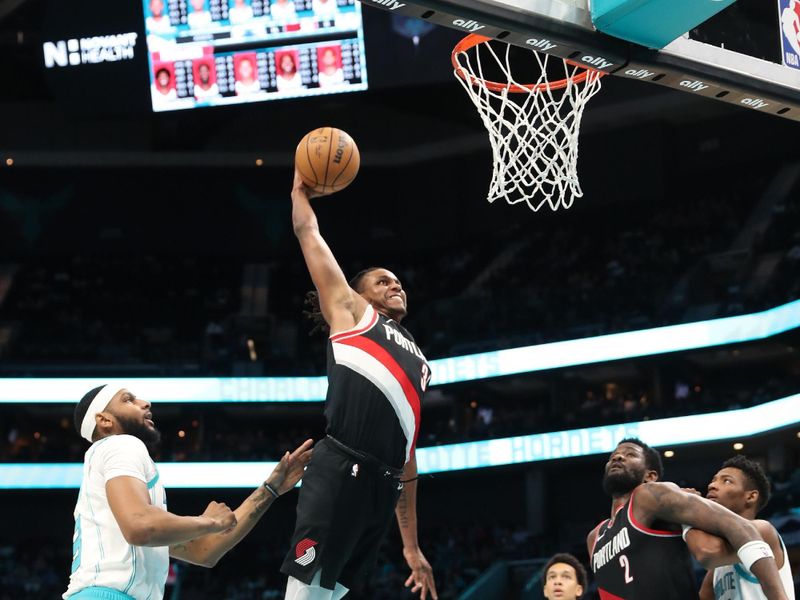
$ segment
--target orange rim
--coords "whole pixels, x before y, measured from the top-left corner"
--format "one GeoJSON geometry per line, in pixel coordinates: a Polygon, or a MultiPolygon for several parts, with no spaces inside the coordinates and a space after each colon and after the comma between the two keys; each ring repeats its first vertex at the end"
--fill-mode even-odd
{"type": "Polygon", "coordinates": [[[513,93],[524,93],[550,91],[565,88],[571,80],[573,84],[583,83],[591,75],[598,78],[603,77],[605,73],[567,61],[577,67],[584,70],[572,77],[546,83],[532,84],[515,84],[494,82],[476,77],[470,73],[459,63],[458,56],[481,44],[489,42],[492,38],[476,34],[469,34],[456,45],[451,55],[451,61],[456,74],[463,79],[474,85],[481,85],[492,91],[498,92],[507,91],[513,93]]]}

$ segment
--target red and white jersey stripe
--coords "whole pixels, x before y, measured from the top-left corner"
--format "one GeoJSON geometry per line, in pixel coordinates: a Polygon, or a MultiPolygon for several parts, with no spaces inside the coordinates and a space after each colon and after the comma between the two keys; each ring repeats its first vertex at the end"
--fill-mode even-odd
{"type": "Polygon", "coordinates": [[[681,537],[680,531],[665,524],[659,529],[660,523],[646,525],[636,518],[635,505],[637,488],[632,491],[629,499],[619,507],[610,520],[603,521],[596,529],[594,543],[590,553],[592,570],[601,600],[698,600],[697,587],[688,550],[681,537]]]}
{"type": "Polygon", "coordinates": [[[409,333],[396,322],[376,312],[372,306],[368,306],[362,319],[353,329],[330,336],[328,368],[329,384],[326,412],[330,434],[357,449],[374,455],[390,465],[398,466],[400,459],[404,463],[408,461],[415,446],[420,424],[421,399],[430,378],[430,371],[427,361],[409,333]]]}

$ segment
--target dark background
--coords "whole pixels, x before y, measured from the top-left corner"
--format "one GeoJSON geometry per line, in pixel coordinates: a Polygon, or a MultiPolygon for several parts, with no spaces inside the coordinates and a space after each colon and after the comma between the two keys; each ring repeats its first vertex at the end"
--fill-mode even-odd
{"type": "MultiPolygon", "coordinates": [[[[328,124],[347,130],[361,147],[362,170],[348,191],[314,202],[323,233],[347,274],[381,263],[398,273],[409,295],[409,327],[429,359],[752,312],[800,298],[798,219],[800,158],[797,124],[685,94],[609,77],[587,110],[582,128],[579,167],[584,194],[569,211],[531,213],[526,207],[485,202],[492,161],[486,131],[450,70],[449,53],[459,34],[437,28],[412,41],[416,26],[364,7],[369,92],[152,115],[143,31],[134,62],[43,71],[41,42],[131,26],[142,10],[136,4],[59,2],[30,0],[0,3],[0,53],[4,78],[0,90],[0,376],[138,376],[315,375],[324,373],[324,340],[310,337],[302,316],[304,294],[311,286],[292,232],[289,201],[294,145],[309,129],[328,124]]],[[[798,392],[797,331],[776,338],[734,346],[453,385],[435,389],[424,409],[421,447],[746,407],[798,392]]],[[[442,598],[455,598],[495,561],[539,559],[563,549],[585,558],[584,536],[609,510],[599,482],[605,456],[438,475],[420,482],[421,545],[435,567],[442,598]]],[[[324,427],[318,406],[156,406],[164,440],[158,460],[270,460],[324,427]]],[[[0,542],[0,598],[53,598],[66,588],[75,491],[0,492],[0,507],[7,516],[0,542]]],[[[294,521],[294,492],[271,509],[250,537],[212,572],[188,567],[182,574],[182,598],[276,598],[283,583],[277,570],[294,521]]],[[[72,405],[7,405],[0,410],[0,458],[5,462],[80,462],[85,448],[70,426],[72,405]]],[[[796,564],[799,541],[792,511],[800,504],[797,427],[745,441],[745,452],[764,464],[777,489],[766,514],[778,522],[796,564]]],[[[773,55],[774,4],[741,1],[693,36],[773,55]]],[[[701,489],[732,450],[731,441],[680,448],[667,463],[667,479],[701,489]]],[[[399,541],[394,533],[379,557],[380,568],[359,599],[407,598],[399,541]]],[[[237,505],[246,491],[215,490],[169,492],[171,511],[197,515],[211,498],[237,505]]],[[[505,597],[517,598],[518,584],[505,597]]]]}

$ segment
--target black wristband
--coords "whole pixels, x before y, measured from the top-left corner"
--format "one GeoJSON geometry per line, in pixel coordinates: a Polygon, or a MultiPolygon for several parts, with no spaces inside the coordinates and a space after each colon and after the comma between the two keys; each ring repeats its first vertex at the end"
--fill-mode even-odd
{"type": "Polygon", "coordinates": [[[262,486],[275,498],[277,498],[281,495],[265,481],[262,486]]]}

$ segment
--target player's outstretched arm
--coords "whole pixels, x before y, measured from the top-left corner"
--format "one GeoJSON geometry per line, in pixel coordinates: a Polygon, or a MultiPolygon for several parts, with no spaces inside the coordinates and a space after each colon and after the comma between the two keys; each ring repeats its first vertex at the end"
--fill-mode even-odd
{"type": "MultiPolygon", "coordinates": [[[[276,498],[265,486],[261,485],[235,510],[236,524],[232,530],[222,533],[202,536],[170,547],[170,556],[199,566],[212,567],[230,550],[240,542],[252,529],[276,498]]],[[[280,496],[293,488],[302,477],[305,468],[311,458],[313,441],[309,439],[291,453],[286,452],[265,483],[280,496]]],[[[216,503],[212,502],[209,507],[216,503]]]]}
{"type": "MultiPolygon", "coordinates": [[[[726,540],[701,530],[691,528],[684,536],[690,551],[698,562],[705,568],[710,570],[722,566],[735,564],[741,561],[736,552],[726,540]]],[[[768,521],[760,520],[754,520],[750,521],[756,528],[760,536],[772,549],[778,569],[782,568],[784,560],[783,548],[775,528],[768,521]]]]}
{"type": "Polygon", "coordinates": [[[226,505],[214,503],[201,516],[178,516],[151,504],[146,483],[134,477],[126,476],[119,476],[111,479],[106,483],[106,492],[109,505],[117,523],[126,541],[131,545],[156,547],[169,545],[189,540],[206,534],[225,531],[236,525],[236,516],[226,505]]]}
{"type": "Polygon", "coordinates": [[[775,560],[766,553],[769,548],[763,541],[754,525],[749,521],[739,516],[720,505],[681,490],[675,484],[651,482],[642,484],[636,491],[634,510],[635,516],[647,526],[658,520],[694,527],[724,538],[736,549],[740,559],[758,579],[768,600],[788,600],[779,576],[775,560]]]}
{"type": "Polygon", "coordinates": [[[292,219],[294,232],[299,241],[310,276],[319,294],[321,311],[332,333],[352,328],[358,321],[366,308],[366,301],[352,289],[329,247],[320,233],[316,216],[309,201],[315,195],[303,182],[296,171],[292,193],[292,219]]]}
{"type": "Polygon", "coordinates": [[[412,452],[411,458],[404,467],[401,479],[405,482],[395,511],[403,544],[403,554],[412,572],[405,583],[406,587],[413,586],[411,589],[412,593],[420,592],[420,600],[426,600],[429,596],[434,600],[438,599],[432,568],[419,547],[418,540],[416,504],[418,473],[415,452],[412,452]]]}

